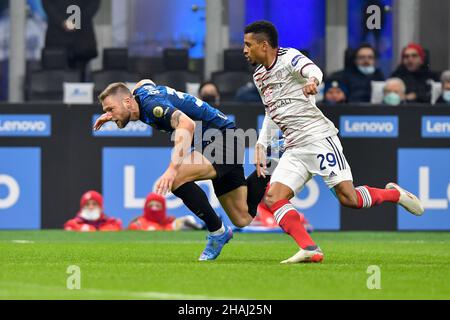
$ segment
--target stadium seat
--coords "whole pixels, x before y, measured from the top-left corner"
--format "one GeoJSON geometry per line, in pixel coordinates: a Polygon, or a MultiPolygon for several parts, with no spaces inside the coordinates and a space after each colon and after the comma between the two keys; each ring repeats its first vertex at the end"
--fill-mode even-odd
{"type": "Polygon", "coordinates": [[[245,86],[249,82],[253,82],[253,78],[251,73],[243,71],[219,71],[212,74],[211,80],[218,88],[221,94],[221,99],[225,101],[233,100],[236,93],[239,88],[245,86]]]}
{"type": "Polygon", "coordinates": [[[68,59],[67,52],[64,48],[54,47],[47,47],[42,50],[41,55],[41,66],[43,70],[62,70],[68,68],[68,59]]]}
{"type": "Polygon", "coordinates": [[[156,84],[168,86],[179,91],[186,92],[187,90],[187,83],[202,83],[202,78],[199,74],[187,71],[167,71],[165,72],[154,75],[153,80],[156,84]]]}
{"type": "Polygon", "coordinates": [[[241,48],[237,49],[228,49],[224,50],[223,60],[224,70],[213,72],[211,76],[211,80],[219,89],[222,100],[227,101],[233,100],[238,89],[253,81],[252,74],[252,68],[245,58],[241,48]]]}
{"type": "Polygon", "coordinates": [[[437,82],[433,81],[431,83],[431,104],[435,104],[442,92],[442,86],[441,82],[437,82]]]}
{"type": "Polygon", "coordinates": [[[92,77],[94,84],[94,95],[96,96],[102,92],[110,83],[119,82],[135,82],[139,81],[139,77],[136,73],[132,73],[125,70],[103,70],[97,71],[92,73],[92,77]]]}
{"type": "Polygon", "coordinates": [[[224,71],[249,71],[249,64],[245,58],[242,49],[227,49],[225,50],[224,51],[224,71]]]}
{"type": "Polygon", "coordinates": [[[63,82],[81,82],[81,73],[76,70],[68,70],[68,59],[66,49],[58,47],[47,47],[43,49],[41,54],[40,69],[36,70],[36,65],[27,73],[25,81],[26,83],[26,100],[31,101],[62,101],[63,97],[63,82]]]}
{"type": "Polygon", "coordinates": [[[379,104],[383,102],[383,96],[384,98],[383,90],[385,85],[385,81],[371,81],[371,98],[370,103],[375,104],[379,104]]]}
{"type": "Polygon", "coordinates": [[[187,71],[189,66],[189,54],[187,49],[172,49],[168,48],[170,49],[164,49],[163,54],[163,58],[164,66],[166,71],[187,71]]]}
{"type": "Polygon", "coordinates": [[[128,71],[134,73],[138,74],[140,79],[152,78],[154,74],[161,73],[165,71],[164,69],[163,60],[161,57],[140,57],[134,56],[136,57],[128,57],[128,71]]]}
{"type": "Polygon", "coordinates": [[[81,82],[81,75],[79,71],[57,70],[41,70],[31,73],[29,81],[29,90],[27,97],[29,101],[63,101],[63,82],[81,82]]]}
{"type": "Polygon", "coordinates": [[[140,80],[139,74],[132,72],[128,72],[128,50],[125,48],[105,48],[103,51],[103,63],[102,65],[103,69],[92,73],[92,81],[94,84],[94,96],[96,96],[102,92],[110,83],[119,82],[136,82],[140,80]]]}
{"type": "Polygon", "coordinates": [[[128,64],[128,50],[125,48],[105,48],[103,51],[103,70],[127,70],[128,64]]]}

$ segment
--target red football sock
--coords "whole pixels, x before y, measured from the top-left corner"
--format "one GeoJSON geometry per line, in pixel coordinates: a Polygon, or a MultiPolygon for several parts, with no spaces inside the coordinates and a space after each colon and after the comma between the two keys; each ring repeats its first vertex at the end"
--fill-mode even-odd
{"type": "Polygon", "coordinates": [[[368,208],[373,206],[378,205],[384,202],[390,202],[397,203],[399,200],[400,194],[398,190],[394,189],[382,189],[374,188],[367,186],[360,186],[355,189],[358,199],[358,208],[368,208]]]}
{"type": "Polygon", "coordinates": [[[294,239],[299,246],[303,249],[310,247],[315,247],[316,245],[305,229],[303,225],[300,217],[298,212],[288,200],[284,199],[273,204],[270,210],[273,213],[276,220],[282,229],[294,239]]]}

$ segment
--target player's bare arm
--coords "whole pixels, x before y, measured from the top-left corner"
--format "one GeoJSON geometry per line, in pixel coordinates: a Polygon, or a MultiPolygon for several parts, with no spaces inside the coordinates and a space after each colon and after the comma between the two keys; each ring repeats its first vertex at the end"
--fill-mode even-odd
{"type": "Polygon", "coordinates": [[[98,131],[106,122],[112,121],[112,115],[108,112],[107,112],[103,114],[98,118],[97,119],[93,127],[94,129],[94,130],[98,131]]]}
{"type": "Polygon", "coordinates": [[[267,168],[267,162],[266,158],[267,152],[267,145],[270,143],[278,136],[279,128],[270,118],[266,113],[261,129],[258,140],[255,146],[255,150],[254,159],[256,167],[257,177],[259,178],[261,177],[266,178],[267,168]]]}
{"type": "Polygon", "coordinates": [[[166,171],[159,179],[156,186],[156,193],[163,195],[171,191],[173,183],[177,175],[180,166],[183,160],[189,153],[195,129],[195,122],[182,112],[178,110],[171,115],[171,126],[175,130],[173,134],[174,140],[174,148],[173,148],[171,161],[166,171]]]}
{"type": "Polygon", "coordinates": [[[267,165],[266,164],[266,147],[263,145],[259,143],[258,142],[255,146],[255,162],[257,174],[258,177],[262,177],[265,178],[266,176],[267,165]]]}

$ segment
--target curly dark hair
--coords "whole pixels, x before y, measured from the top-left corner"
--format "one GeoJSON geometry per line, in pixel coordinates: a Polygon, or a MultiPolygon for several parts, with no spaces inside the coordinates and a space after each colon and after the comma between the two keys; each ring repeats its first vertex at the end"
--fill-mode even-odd
{"type": "Polygon", "coordinates": [[[262,36],[260,41],[264,40],[268,41],[271,47],[276,48],[278,47],[278,33],[276,28],[271,22],[264,20],[260,20],[254,22],[250,24],[245,27],[244,32],[245,34],[250,33],[255,33],[253,34],[258,35],[262,36]]]}

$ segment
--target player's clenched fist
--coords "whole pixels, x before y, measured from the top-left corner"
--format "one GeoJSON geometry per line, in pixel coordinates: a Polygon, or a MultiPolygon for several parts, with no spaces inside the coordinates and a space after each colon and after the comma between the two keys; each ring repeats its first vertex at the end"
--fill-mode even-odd
{"type": "Polygon", "coordinates": [[[112,115],[109,113],[104,113],[97,119],[94,125],[94,130],[99,130],[103,124],[109,121],[112,121],[112,115]]]}
{"type": "Polygon", "coordinates": [[[307,97],[310,95],[316,95],[318,92],[318,80],[314,78],[313,78],[308,81],[308,82],[303,88],[303,94],[307,97]]]}

